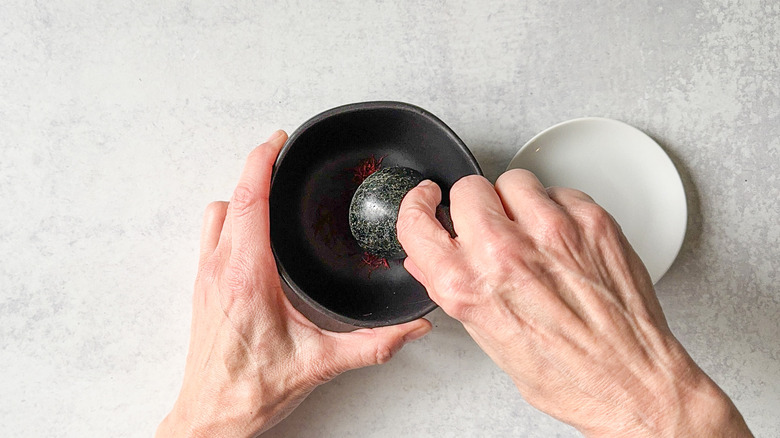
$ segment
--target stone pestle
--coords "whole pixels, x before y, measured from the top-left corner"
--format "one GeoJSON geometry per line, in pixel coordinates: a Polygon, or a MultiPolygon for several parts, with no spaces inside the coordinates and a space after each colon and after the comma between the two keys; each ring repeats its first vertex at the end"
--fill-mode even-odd
{"type": "MultiPolygon", "coordinates": [[[[353,195],[349,211],[349,223],[351,232],[362,249],[376,256],[388,259],[400,259],[407,256],[397,238],[396,225],[401,201],[406,194],[424,179],[421,173],[413,169],[405,167],[390,167],[378,171],[366,178],[353,195]]],[[[451,236],[455,237],[448,206],[438,205],[436,212],[436,216],[440,223],[447,229],[451,236]]]]}

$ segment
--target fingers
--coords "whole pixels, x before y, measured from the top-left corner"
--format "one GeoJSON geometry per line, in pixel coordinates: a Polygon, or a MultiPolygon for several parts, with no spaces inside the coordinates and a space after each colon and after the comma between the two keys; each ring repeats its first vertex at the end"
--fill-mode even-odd
{"type": "Polygon", "coordinates": [[[511,220],[521,224],[530,225],[538,222],[537,216],[543,215],[553,209],[557,209],[557,205],[552,201],[544,187],[532,172],[521,169],[512,169],[501,175],[496,182],[495,187],[496,191],[500,197],[504,209],[511,220]]]}
{"type": "Polygon", "coordinates": [[[205,260],[213,253],[218,243],[225,219],[228,207],[228,203],[223,201],[215,201],[208,205],[204,214],[203,225],[200,240],[200,252],[199,265],[202,265],[205,260]]]}
{"type": "Polygon", "coordinates": [[[458,236],[468,236],[470,231],[483,229],[488,224],[493,223],[497,220],[505,219],[506,215],[502,206],[501,201],[492,184],[486,179],[479,175],[469,175],[458,180],[452,187],[450,191],[450,211],[455,231],[458,236]]]}
{"type": "Polygon", "coordinates": [[[402,348],[404,344],[420,338],[430,332],[432,326],[430,322],[425,319],[419,319],[404,324],[367,329],[362,329],[347,333],[328,333],[328,339],[331,346],[325,348],[335,352],[331,357],[331,368],[334,374],[339,374],[346,371],[367,366],[385,363],[391,359],[394,354],[402,348]]]}
{"type": "Polygon", "coordinates": [[[591,235],[595,233],[598,237],[602,237],[606,230],[619,230],[620,226],[610,214],[600,206],[587,194],[578,190],[564,187],[549,187],[547,191],[551,199],[559,205],[572,218],[591,235]]]}
{"type": "Polygon", "coordinates": [[[453,255],[457,249],[457,244],[436,218],[436,208],[441,200],[441,190],[433,181],[425,180],[405,195],[400,206],[397,224],[397,232],[399,241],[409,257],[424,271],[431,269],[443,260],[453,255]]]}
{"type": "Polygon", "coordinates": [[[578,190],[565,187],[550,187],[545,190],[552,201],[559,205],[570,217],[577,219],[581,219],[585,216],[592,214],[598,210],[602,210],[606,215],[606,212],[588,195],[578,190]]]}
{"type": "Polygon", "coordinates": [[[258,267],[258,263],[263,264],[262,269],[274,269],[272,265],[266,265],[269,261],[273,263],[270,246],[269,205],[270,184],[274,162],[288,135],[283,131],[279,130],[270,137],[267,141],[256,148],[250,153],[239,181],[232,197],[228,211],[228,219],[230,223],[230,243],[232,256],[240,258],[242,263],[248,267],[258,267]]]}

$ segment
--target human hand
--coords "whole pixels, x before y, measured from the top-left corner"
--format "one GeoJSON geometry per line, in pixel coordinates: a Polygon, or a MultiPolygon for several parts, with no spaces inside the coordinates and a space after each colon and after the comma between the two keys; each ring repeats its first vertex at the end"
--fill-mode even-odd
{"type": "Polygon", "coordinates": [[[258,435],[285,417],[317,386],[348,370],[385,362],[406,343],[425,335],[432,326],[424,318],[401,325],[336,333],[321,330],[294,309],[284,295],[270,245],[269,192],[273,164],[287,137],[283,131],[279,131],[250,154],[239,182],[230,202],[214,202],[207,208],[202,232],[199,268],[194,291],[190,346],[185,369],[183,386],[173,409],[158,428],[157,436],[196,436],[249,437],[258,435]]]}
{"type": "Polygon", "coordinates": [[[588,436],[750,436],[749,430],[731,401],[696,365],[669,329],[646,269],[612,218],[588,196],[573,189],[551,188],[546,190],[531,172],[514,169],[502,175],[494,186],[481,176],[468,176],[455,183],[450,192],[450,211],[457,237],[452,239],[435,218],[435,209],[442,197],[437,185],[425,181],[406,195],[401,205],[397,227],[398,237],[408,255],[404,264],[408,271],[425,286],[431,298],[448,314],[461,321],[474,340],[512,379],[523,396],[533,406],[577,428],[588,436]]]}

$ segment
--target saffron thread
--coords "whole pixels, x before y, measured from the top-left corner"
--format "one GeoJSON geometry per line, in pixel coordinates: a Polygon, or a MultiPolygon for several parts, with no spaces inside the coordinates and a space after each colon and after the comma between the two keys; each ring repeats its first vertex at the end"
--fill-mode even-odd
{"type": "Polygon", "coordinates": [[[364,159],[360,161],[360,162],[356,167],[352,168],[353,176],[353,181],[358,184],[361,184],[366,178],[380,169],[382,161],[385,157],[380,157],[378,160],[373,154],[372,156],[364,159]]]}

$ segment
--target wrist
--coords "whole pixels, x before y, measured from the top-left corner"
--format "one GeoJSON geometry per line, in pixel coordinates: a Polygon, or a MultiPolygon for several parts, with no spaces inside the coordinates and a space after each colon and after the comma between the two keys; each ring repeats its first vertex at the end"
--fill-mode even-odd
{"type": "Polygon", "coordinates": [[[704,373],[700,372],[699,381],[696,386],[689,391],[686,398],[686,415],[679,418],[678,424],[669,426],[669,430],[678,431],[672,436],[696,436],[719,437],[749,437],[753,436],[736,407],[726,394],[704,373]]]}
{"type": "Polygon", "coordinates": [[[163,420],[156,431],[155,438],[174,437],[196,438],[217,436],[226,437],[247,437],[254,436],[254,431],[262,426],[253,427],[253,422],[244,416],[230,414],[229,409],[221,410],[213,409],[208,413],[198,413],[178,401],[170,412],[163,420]]]}
{"type": "Polygon", "coordinates": [[[622,418],[634,418],[616,429],[614,422],[606,421],[610,426],[606,428],[581,429],[582,434],[589,438],[618,436],[651,437],[679,437],[702,436],[715,438],[722,437],[753,437],[739,412],[729,398],[712,380],[691,361],[691,367],[688,372],[679,375],[665,385],[657,381],[649,386],[657,389],[653,404],[641,406],[622,418]]]}
{"type": "Polygon", "coordinates": [[[192,428],[190,423],[180,414],[177,404],[172,410],[162,421],[158,427],[155,434],[155,438],[180,437],[191,437],[196,436],[195,432],[192,428]]]}
{"type": "Polygon", "coordinates": [[[254,437],[272,427],[291,412],[313,389],[315,385],[296,381],[273,382],[269,384],[261,382],[245,385],[237,383],[227,390],[211,391],[197,395],[183,389],[170,413],[163,419],[156,432],[156,438],[169,437],[254,437]]]}

